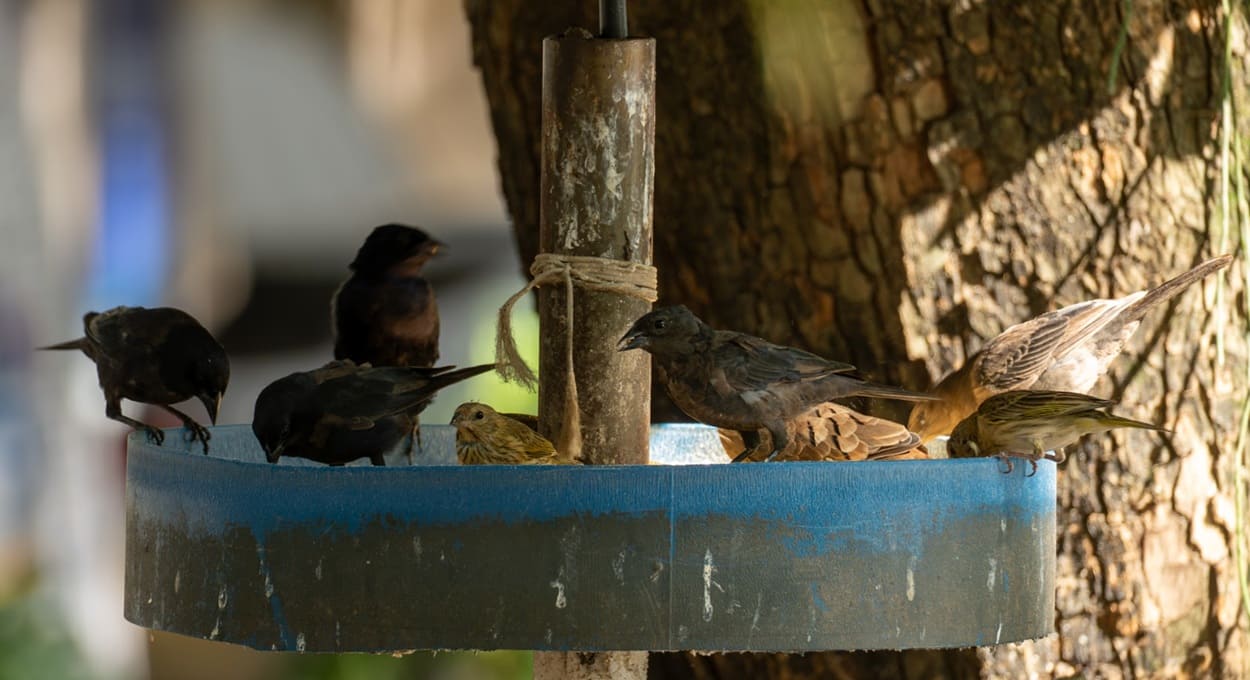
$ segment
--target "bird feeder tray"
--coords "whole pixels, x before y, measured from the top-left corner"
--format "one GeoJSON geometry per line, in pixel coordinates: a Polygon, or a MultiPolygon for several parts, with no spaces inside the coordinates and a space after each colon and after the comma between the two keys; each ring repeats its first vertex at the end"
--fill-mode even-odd
{"type": "Polygon", "coordinates": [[[1055,465],[1044,461],[1030,478],[1023,463],[1006,475],[997,459],[843,463],[675,464],[725,459],[714,428],[670,424],[653,430],[650,466],[457,466],[451,427],[425,426],[417,465],[327,467],[296,459],[269,465],[247,426],[214,427],[210,456],[182,442],[180,430],[170,429],[163,446],[154,446],[141,432],[130,436],[127,469],[126,619],[140,626],[260,649],[314,652],[390,652],[419,649],[796,651],[960,647],[1024,640],[1050,634],[1053,623],[1056,525],[1055,465]]]}

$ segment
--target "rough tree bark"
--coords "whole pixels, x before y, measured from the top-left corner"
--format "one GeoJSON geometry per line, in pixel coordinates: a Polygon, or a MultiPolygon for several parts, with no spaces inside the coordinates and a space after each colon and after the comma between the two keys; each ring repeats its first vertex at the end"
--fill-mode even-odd
{"type": "MultiPolygon", "coordinates": [[[[740,329],[855,363],[876,378],[924,388],[1009,324],[1080,299],[1123,295],[1159,282],[1222,248],[1217,211],[1219,101],[1224,20],[1214,3],[1099,0],[1095,2],[1010,3],[970,0],[698,1],[635,1],[631,3],[632,32],[658,40],[655,214],[655,252],[663,302],[687,304],[716,326],[740,329]],[[1114,50],[1123,25],[1123,50],[1114,50]]],[[[807,655],[660,655],[651,665],[656,677],[1018,677],[1023,676],[1154,677],[1243,675],[1250,665],[1230,545],[1234,529],[1232,461],[1247,352],[1242,261],[1230,271],[1223,305],[1215,305],[1211,280],[1145,322],[1098,391],[1124,400],[1123,413],[1164,423],[1176,432],[1169,440],[1139,433],[1092,439],[1061,470],[1056,634],[1042,641],[970,651],[807,655]],[[1223,365],[1215,349],[1220,316],[1225,318],[1223,365]]],[[[541,38],[573,25],[594,26],[594,3],[467,0],[476,57],[491,105],[504,190],[526,263],[536,250],[538,217],[539,56],[541,38]]],[[[1245,17],[1236,17],[1234,84],[1245,83],[1245,17]]]]}

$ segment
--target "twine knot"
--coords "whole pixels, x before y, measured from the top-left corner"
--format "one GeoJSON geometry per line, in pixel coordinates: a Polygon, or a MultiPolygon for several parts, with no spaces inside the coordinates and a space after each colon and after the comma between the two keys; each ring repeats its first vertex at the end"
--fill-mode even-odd
{"type": "Polygon", "coordinates": [[[606,258],[548,253],[541,253],[536,256],[530,267],[531,280],[500,307],[496,338],[496,370],[506,381],[519,383],[532,390],[538,385],[535,374],[519,355],[511,326],[511,311],[516,302],[537,287],[563,282],[566,289],[566,377],[565,406],[562,430],[555,443],[558,450],[568,458],[577,459],[581,452],[580,420],[573,357],[573,289],[575,285],[591,291],[614,293],[653,302],[657,301],[657,270],[651,265],[606,258]]]}

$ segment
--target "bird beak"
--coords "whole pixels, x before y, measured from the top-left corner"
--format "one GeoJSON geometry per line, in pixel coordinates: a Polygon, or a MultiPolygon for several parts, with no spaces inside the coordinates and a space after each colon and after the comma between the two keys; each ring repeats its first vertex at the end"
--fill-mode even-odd
{"type": "Polygon", "coordinates": [[[650,345],[650,338],[640,328],[631,328],[618,342],[617,351],[625,351],[635,349],[644,349],[650,345]]]}
{"type": "Polygon", "coordinates": [[[211,423],[215,425],[221,401],[224,395],[221,391],[213,395],[200,395],[198,398],[206,409],[211,423]]]}
{"type": "Polygon", "coordinates": [[[272,464],[277,463],[285,447],[285,443],[280,443],[271,451],[266,451],[266,457],[268,462],[272,464]]]}

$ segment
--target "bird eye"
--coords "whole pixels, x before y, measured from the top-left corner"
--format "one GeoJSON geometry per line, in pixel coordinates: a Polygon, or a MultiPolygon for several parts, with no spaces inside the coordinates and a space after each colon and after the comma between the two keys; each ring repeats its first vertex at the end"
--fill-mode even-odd
{"type": "Polygon", "coordinates": [[[666,328],[667,324],[666,320],[661,318],[654,321],[653,326],[656,330],[661,330],[666,328]]]}
{"type": "Polygon", "coordinates": [[[476,420],[480,420],[484,418],[484,412],[480,410],[479,410],[475,412],[474,417],[476,420]]]}

